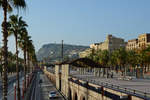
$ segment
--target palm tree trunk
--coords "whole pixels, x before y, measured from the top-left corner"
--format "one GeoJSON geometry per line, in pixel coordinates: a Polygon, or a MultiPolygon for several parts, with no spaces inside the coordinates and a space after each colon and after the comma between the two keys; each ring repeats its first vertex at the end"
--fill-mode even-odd
{"type": "Polygon", "coordinates": [[[7,100],[7,86],[8,86],[7,82],[8,78],[7,75],[8,61],[7,56],[8,58],[8,54],[7,41],[8,34],[7,29],[7,0],[3,0],[3,4],[2,5],[4,13],[4,20],[2,24],[3,39],[3,51],[2,49],[3,55],[2,63],[3,67],[3,73],[2,77],[3,83],[3,96],[2,100],[7,100]]]}
{"type": "Polygon", "coordinates": [[[24,52],[24,72],[25,84],[25,88],[24,86],[25,89],[25,93],[26,91],[26,69],[27,71],[26,64],[26,47],[25,45],[24,52]]]}
{"type": "Polygon", "coordinates": [[[28,65],[28,73],[30,73],[30,68],[29,55],[29,50],[27,50],[27,59],[28,63],[27,61],[28,65]]]}
{"type": "Polygon", "coordinates": [[[18,60],[18,40],[16,39],[18,39],[17,35],[15,35],[16,47],[16,65],[17,79],[17,96],[18,100],[22,99],[20,97],[20,84],[19,77],[19,73],[18,60]]]}

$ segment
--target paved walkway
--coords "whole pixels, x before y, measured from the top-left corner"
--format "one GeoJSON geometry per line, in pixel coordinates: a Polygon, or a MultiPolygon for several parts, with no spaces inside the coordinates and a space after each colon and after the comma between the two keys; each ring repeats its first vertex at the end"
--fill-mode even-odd
{"type": "Polygon", "coordinates": [[[150,93],[150,80],[148,79],[137,79],[135,78],[131,80],[121,80],[117,78],[107,78],[97,77],[92,74],[89,74],[89,73],[85,75],[78,74],[80,73],[78,72],[73,71],[71,72],[73,76],[85,79],[86,80],[92,81],[91,80],[96,82],[97,83],[101,83],[103,82],[111,84],[120,86],[125,88],[129,88],[135,90],[141,91],[143,92],[150,93]]]}

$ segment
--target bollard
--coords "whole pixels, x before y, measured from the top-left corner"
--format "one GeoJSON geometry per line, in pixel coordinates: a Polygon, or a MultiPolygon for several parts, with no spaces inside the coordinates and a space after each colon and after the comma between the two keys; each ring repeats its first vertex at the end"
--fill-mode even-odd
{"type": "Polygon", "coordinates": [[[102,98],[104,95],[104,87],[102,85],[101,90],[102,98]]]}
{"type": "Polygon", "coordinates": [[[101,94],[102,100],[104,99],[104,87],[102,85],[101,90],[101,94]]]}
{"type": "Polygon", "coordinates": [[[16,83],[14,83],[14,100],[16,100],[16,83]]]}
{"type": "Polygon", "coordinates": [[[28,75],[26,78],[27,82],[26,87],[28,87],[28,75]]]}
{"type": "Polygon", "coordinates": [[[132,100],[132,96],[130,95],[128,95],[128,100],[132,100]]]}
{"type": "Polygon", "coordinates": [[[22,89],[22,99],[24,99],[24,81],[23,79],[23,83],[22,86],[23,84],[22,89]]]}
{"type": "Polygon", "coordinates": [[[29,85],[30,83],[31,77],[31,73],[29,76],[29,85]]]}
{"type": "Polygon", "coordinates": [[[29,76],[27,77],[28,83],[28,88],[29,86],[29,76]]]}

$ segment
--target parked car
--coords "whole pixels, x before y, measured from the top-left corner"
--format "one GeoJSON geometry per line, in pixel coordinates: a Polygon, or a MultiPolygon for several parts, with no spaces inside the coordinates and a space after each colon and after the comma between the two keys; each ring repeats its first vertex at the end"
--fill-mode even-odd
{"type": "Polygon", "coordinates": [[[55,91],[50,91],[49,94],[49,99],[54,98],[58,97],[57,96],[57,92],[55,91]]]}

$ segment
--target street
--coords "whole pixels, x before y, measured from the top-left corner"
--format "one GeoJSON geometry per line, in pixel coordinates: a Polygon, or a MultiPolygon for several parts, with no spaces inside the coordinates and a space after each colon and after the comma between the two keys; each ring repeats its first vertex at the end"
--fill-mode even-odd
{"type": "MultiPolygon", "coordinates": [[[[40,97],[42,98],[37,100],[50,100],[48,94],[49,96],[49,92],[52,91],[57,91],[58,97],[53,100],[63,100],[64,100],[62,96],[61,95],[54,86],[44,74],[40,74],[40,79],[42,79],[42,83],[38,86],[42,87],[40,89],[41,93],[40,91],[41,95],[40,97]]],[[[52,100],[54,99],[50,99],[52,100]]]]}
{"type": "MultiPolygon", "coordinates": [[[[49,80],[45,75],[41,73],[37,73],[36,79],[34,84],[32,88],[31,97],[29,97],[33,100],[50,100],[49,97],[49,92],[52,91],[56,91],[58,96],[56,96],[58,97],[53,99],[56,100],[64,100],[62,96],[61,95],[49,80]],[[42,83],[39,83],[40,80],[42,80],[42,83]]],[[[14,100],[14,88],[13,84],[17,81],[15,80],[11,82],[8,84],[8,100],[14,100]]],[[[22,79],[23,80],[21,76],[20,79],[20,88],[22,93],[22,81],[23,83],[22,79]]],[[[0,89],[0,100],[2,100],[2,89],[0,89]]],[[[11,79],[10,80],[14,79],[16,77],[14,76],[9,78],[11,79]]],[[[53,100],[52,98],[51,100],[53,100]]]]}
{"type": "MultiPolygon", "coordinates": [[[[15,82],[16,84],[16,76],[14,74],[14,76],[9,78],[9,80],[11,80],[8,85],[8,97],[7,95],[8,99],[9,100],[14,100],[14,86],[13,86],[15,82]]],[[[20,90],[23,90],[22,89],[22,84],[23,80],[22,82],[22,76],[20,76],[20,90]]],[[[0,100],[2,100],[2,89],[0,89],[0,100]]],[[[23,91],[21,91],[21,92],[22,92],[23,91]]]]}

